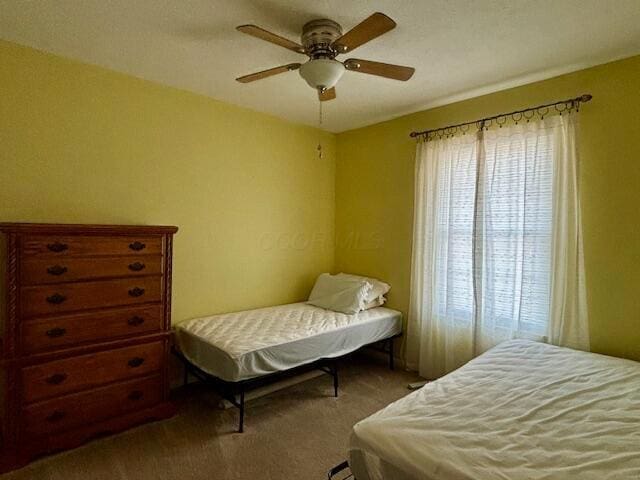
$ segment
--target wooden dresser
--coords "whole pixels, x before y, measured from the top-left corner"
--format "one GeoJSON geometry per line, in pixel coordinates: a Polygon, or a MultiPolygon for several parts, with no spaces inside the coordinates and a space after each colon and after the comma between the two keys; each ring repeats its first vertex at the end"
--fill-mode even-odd
{"type": "Polygon", "coordinates": [[[0,333],[2,340],[0,358],[0,409],[1,431],[0,470],[6,471],[20,466],[40,455],[76,446],[88,440],[127,428],[146,421],[170,416],[174,411],[168,400],[169,387],[168,366],[170,323],[172,236],[177,231],[177,227],[155,226],[66,225],[46,224],[0,224],[0,333]]]}

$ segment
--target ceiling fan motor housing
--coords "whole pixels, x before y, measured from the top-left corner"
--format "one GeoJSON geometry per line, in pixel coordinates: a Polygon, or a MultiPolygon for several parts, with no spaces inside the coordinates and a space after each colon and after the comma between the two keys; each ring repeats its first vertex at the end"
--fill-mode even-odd
{"type": "Polygon", "coordinates": [[[303,27],[303,32],[301,38],[301,42],[304,47],[306,54],[312,59],[327,58],[332,59],[340,52],[336,52],[331,46],[335,40],[342,36],[342,27],[337,23],[328,19],[318,19],[306,23],[303,27]]]}

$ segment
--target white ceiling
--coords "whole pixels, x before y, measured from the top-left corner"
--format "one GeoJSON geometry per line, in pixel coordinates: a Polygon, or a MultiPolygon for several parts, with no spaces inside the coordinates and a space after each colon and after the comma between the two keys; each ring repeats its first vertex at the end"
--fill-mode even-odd
{"type": "Polygon", "coordinates": [[[306,57],[235,31],[235,25],[252,23],[297,41],[303,24],[311,19],[329,17],[348,29],[375,11],[386,13],[397,22],[398,28],[355,50],[350,56],[416,67],[416,75],[405,83],[347,71],[337,87],[338,99],[325,103],[325,129],[337,132],[359,127],[430,107],[518,85],[640,53],[640,0],[383,0],[377,1],[289,0],[0,0],[0,38],[201,94],[297,122],[313,125],[317,123],[317,96],[294,71],[249,84],[235,83],[235,77],[286,63],[303,61],[306,57]]]}

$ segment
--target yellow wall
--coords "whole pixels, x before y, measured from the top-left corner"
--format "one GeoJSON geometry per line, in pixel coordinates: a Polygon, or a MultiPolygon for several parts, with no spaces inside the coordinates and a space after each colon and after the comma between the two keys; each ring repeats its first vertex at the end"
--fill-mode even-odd
{"type": "Polygon", "coordinates": [[[407,136],[411,131],[437,127],[587,93],[595,97],[581,112],[581,178],[585,256],[592,345],[594,351],[640,360],[640,56],[548,80],[425,111],[338,135],[338,159],[336,171],[336,269],[379,277],[391,283],[390,306],[407,311],[409,293],[413,200],[414,141],[407,136]]]}
{"type": "Polygon", "coordinates": [[[0,221],[13,221],[147,224],[171,224],[181,227],[175,241],[174,274],[174,321],[209,313],[296,301],[306,298],[316,275],[333,267],[335,147],[334,136],[210,99],[0,41],[0,221]],[[321,134],[326,152],[324,159],[318,160],[315,147],[321,134]]]}
{"type": "Polygon", "coordinates": [[[181,227],[175,243],[174,283],[174,322],[202,314],[294,301],[305,298],[317,273],[330,270],[368,274],[392,283],[389,305],[407,312],[412,230],[414,143],[407,135],[412,130],[440,126],[589,92],[595,99],[581,112],[582,193],[586,263],[593,346],[596,351],[640,359],[640,56],[630,59],[415,114],[339,135],[335,136],[199,96],[0,41],[0,221],[171,224],[181,227]],[[320,135],[327,154],[319,161],[314,150],[320,135]]]}

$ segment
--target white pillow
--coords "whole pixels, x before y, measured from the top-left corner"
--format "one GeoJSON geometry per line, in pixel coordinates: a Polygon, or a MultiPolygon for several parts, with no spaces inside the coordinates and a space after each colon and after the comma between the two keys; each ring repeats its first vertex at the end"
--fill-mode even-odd
{"type": "Polygon", "coordinates": [[[366,302],[364,306],[363,310],[366,310],[384,305],[385,301],[386,303],[386,299],[383,295],[382,297],[378,297],[370,302],[366,302]]]}
{"type": "Polygon", "coordinates": [[[372,287],[371,283],[359,278],[348,278],[337,275],[333,276],[327,273],[323,273],[318,278],[312,290],[307,303],[323,308],[348,314],[357,313],[365,308],[366,299],[372,287]]]}
{"type": "Polygon", "coordinates": [[[348,278],[354,280],[360,280],[371,284],[372,287],[367,296],[365,302],[367,306],[364,309],[372,308],[383,305],[387,299],[384,297],[389,291],[391,286],[377,279],[350,274],[340,273],[335,276],[337,277],[348,278]]]}

